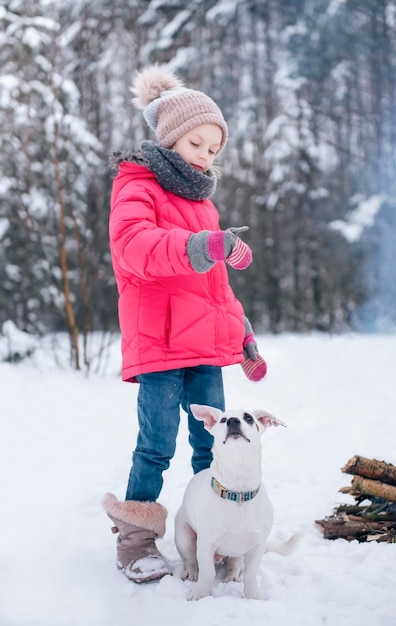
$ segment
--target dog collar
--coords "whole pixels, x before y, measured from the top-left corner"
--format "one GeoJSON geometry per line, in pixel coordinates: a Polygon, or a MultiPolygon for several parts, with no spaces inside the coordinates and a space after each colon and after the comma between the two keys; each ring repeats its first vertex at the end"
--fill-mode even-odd
{"type": "Polygon", "coordinates": [[[260,486],[255,490],[246,492],[237,492],[229,490],[224,487],[212,476],[211,483],[211,487],[221,498],[233,501],[240,503],[249,501],[253,499],[257,494],[259,492],[260,486]]]}

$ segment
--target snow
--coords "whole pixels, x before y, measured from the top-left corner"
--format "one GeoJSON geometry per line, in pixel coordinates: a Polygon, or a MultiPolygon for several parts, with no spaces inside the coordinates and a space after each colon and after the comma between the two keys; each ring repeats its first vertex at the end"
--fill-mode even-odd
{"type": "Polygon", "coordinates": [[[331,0],[326,10],[327,15],[332,17],[333,16],[337,13],[340,7],[345,6],[345,0],[331,0]]]}
{"type": "Polygon", "coordinates": [[[123,498],[136,430],[136,385],[121,383],[119,373],[118,341],[114,347],[106,374],[86,376],[55,364],[55,359],[37,349],[29,360],[15,365],[1,362],[0,487],[3,499],[0,540],[0,622],[2,626],[99,626],[162,625],[263,626],[394,626],[396,609],[396,545],[325,540],[314,522],[328,515],[338,503],[351,501],[338,488],[350,484],[351,477],[339,470],[355,453],[396,464],[394,412],[396,404],[396,336],[353,334],[333,337],[314,334],[306,335],[259,336],[259,346],[269,365],[267,380],[256,384],[246,380],[239,365],[223,369],[228,408],[265,408],[287,423],[287,428],[269,429],[262,439],[264,480],[276,514],[271,539],[283,541],[296,531],[303,534],[299,547],[287,558],[267,552],[261,563],[259,581],[266,596],[264,602],[241,598],[241,583],[216,583],[212,597],[189,603],[185,598],[193,583],[180,581],[181,565],[173,540],[173,520],[191,473],[184,415],[181,424],[176,455],[167,473],[160,500],[168,509],[168,531],[158,545],[170,561],[174,574],[155,584],[140,586],[130,582],[115,567],[115,537],[111,532],[111,522],[100,508],[101,498],[108,490],[123,498]]]}
{"type": "Polygon", "coordinates": [[[374,223],[377,215],[386,199],[386,194],[375,194],[366,199],[362,200],[354,210],[348,215],[348,221],[338,220],[333,221],[329,225],[331,229],[338,231],[350,242],[354,242],[359,240],[366,227],[371,227],[374,223]]]}
{"type": "Polygon", "coordinates": [[[206,19],[209,24],[212,21],[218,20],[222,21],[225,20],[234,14],[237,8],[237,4],[232,0],[221,0],[206,12],[206,19]]]}
{"type": "Polygon", "coordinates": [[[191,16],[191,10],[182,10],[170,21],[163,28],[161,32],[161,37],[157,43],[160,49],[165,49],[170,47],[173,43],[174,39],[184,24],[188,21],[191,16]]]}
{"type": "MultiPolygon", "coordinates": [[[[2,339],[0,342],[0,360],[9,361],[14,361],[19,360],[34,352],[38,346],[38,340],[33,336],[18,329],[13,321],[9,320],[2,325],[2,339]]],[[[19,278],[20,268],[16,266],[7,265],[6,270],[7,276],[10,278],[19,278]]]]}
{"type": "Polygon", "coordinates": [[[23,30],[22,39],[21,37],[22,43],[33,49],[39,49],[42,44],[47,45],[51,44],[51,39],[46,33],[40,32],[37,28],[33,27],[28,27],[23,30]]]}

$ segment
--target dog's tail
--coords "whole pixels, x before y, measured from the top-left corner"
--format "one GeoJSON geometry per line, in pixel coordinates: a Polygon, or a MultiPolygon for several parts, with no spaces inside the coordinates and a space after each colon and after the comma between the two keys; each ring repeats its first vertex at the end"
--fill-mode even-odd
{"type": "Polygon", "coordinates": [[[296,533],[290,537],[287,541],[283,542],[270,541],[266,543],[265,552],[273,552],[281,555],[282,556],[286,556],[292,553],[297,547],[302,537],[301,533],[296,533]]]}

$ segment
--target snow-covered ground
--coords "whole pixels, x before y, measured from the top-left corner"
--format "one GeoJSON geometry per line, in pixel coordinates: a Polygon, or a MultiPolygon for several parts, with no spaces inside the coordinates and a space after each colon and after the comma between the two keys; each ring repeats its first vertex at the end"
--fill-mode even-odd
{"type": "Polygon", "coordinates": [[[119,376],[118,347],[106,375],[90,377],[44,362],[37,352],[31,361],[15,365],[0,363],[0,487],[2,495],[0,545],[0,625],[5,626],[129,626],[133,625],[246,626],[394,626],[396,618],[396,545],[324,540],[314,521],[329,515],[337,504],[352,500],[337,491],[352,479],[339,470],[355,453],[396,464],[396,336],[259,336],[259,348],[268,361],[270,371],[264,383],[249,383],[239,366],[224,369],[228,408],[266,408],[287,423],[288,428],[269,429],[262,439],[264,479],[276,513],[272,539],[283,540],[296,531],[304,533],[298,550],[288,558],[269,553],[263,557],[259,581],[267,597],[265,601],[243,600],[240,583],[217,583],[212,597],[195,602],[186,602],[188,584],[180,580],[181,564],[173,542],[173,520],[191,473],[184,414],[175,457],[166,475],[161,501],[169,510],[167,535],[158,544],[174,568],[174,575],[152,585],[139,586],[129,582],[115,567],[115,536],[110,532],[111,523],[100,507],[101,496],[108,490],[123,498],[136,432],[136,385],[122,383],[119,376]]]}

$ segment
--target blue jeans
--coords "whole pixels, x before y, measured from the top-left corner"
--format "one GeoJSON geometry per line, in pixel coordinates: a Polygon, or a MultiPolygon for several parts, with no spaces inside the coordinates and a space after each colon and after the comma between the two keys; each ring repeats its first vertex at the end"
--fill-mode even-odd
{"type": "Polygon", "coordinates": [[[221,367],[212,366],[192,367],[139,375],[138,412],[139,431],[127,488],[126,500],[156,501],[161,491],[163,483],[162,472],[168,468],[175,451],[180,418],[180,405],[188,413],[189,442],[192,448],[192,467],[195,474],[209,466],[212,460],[212,435],[204,429],[203,422],[195,420],[189,409],[191,403],[210,405],[223,410],[225,402],[221,367]]]}

